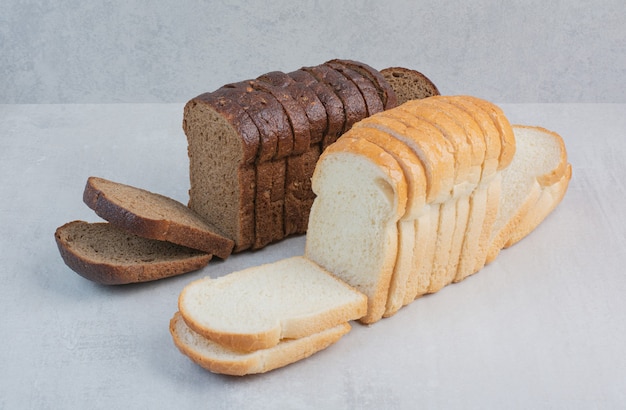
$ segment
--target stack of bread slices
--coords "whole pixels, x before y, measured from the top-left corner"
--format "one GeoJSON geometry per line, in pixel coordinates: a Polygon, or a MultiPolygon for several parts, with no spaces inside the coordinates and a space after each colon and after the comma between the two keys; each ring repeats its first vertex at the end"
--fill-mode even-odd
{"type": "Polygon", "coordinates": [[[273,71],[253,79],[225,85],[214,91],[197,96],[187,103],[184,110],[183,128],[187,137],[190,163],[190,207],[235,241],[235,253],[247,249],[258,249],[287,236],[306,232],[309,213],[314,197],[309,181],[321,152],[360,120],[410,99],[418,99],[440,94],[437,87],[425,76],[414,70],[398,67],[392,67],[379,71],[362,62],[335,59],[316,66],[305,67],[288,73],[273,71]]]}
{"type": "Polygon", "coordinates": [[[312,205],[306,238],[305,255],[234,273],[222,278],[196,281],[184,288],[179,299],[179,310],[171,321],[170,331],[178,348],[193,360],[211,371],[237,375],[267,371],[307,356],[337,340],[349,329],[345,323],[352,318],[368,325],[391,315],[420,296],[435,292],[476,272],[496,257],[501,249],[518,241],[534,229],[560,201],[572,176],[563,141],[558,134],[538,127],[512,126],[500,108],[484,100],[467,96],[437,96],[405,103],[357,122],[320,156],[312,178],[312,188],[317,196],[312,205]],[[330,278],[338,279],[347,286],[343,288],[330,278]]]}

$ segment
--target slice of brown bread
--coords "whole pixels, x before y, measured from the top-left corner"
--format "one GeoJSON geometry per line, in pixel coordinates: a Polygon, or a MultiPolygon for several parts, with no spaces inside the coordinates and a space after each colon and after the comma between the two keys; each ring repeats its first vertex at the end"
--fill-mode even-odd
{"type": "Polygon", "coordinates": [[[145,238],[171,242],[180,245],[204,251],[224,259],[228,257],[232,251],[234,244],[232,240],[226,237],[216,228],[208,223],[201,217],[183,204],[170,198],[138,188],[96,177],[89,177],[83,195],[83,201],[101,217],[123,230],[145,238]]]}
{"type": "Polygon", "coordinates": [[[355,85],[360,92],[366,105],[368,116],[383,111],[384,109],[383,103],[376,87],[371,81],[356,71],[338,61],[332,61],[324,63],[344,75],[348,79],[355,84],[355,85]]]}
{"type": "Polygon", "coordinates": [[[211,258],[210,254],[181,246],[169,242],[143,238],[123,231],[108,223],[89,223],[82,221],[72,221],[58,228],[55,232],[55,239],[64,262],[73,270],[85,278],[98,283],[109,285],[116,285],[150,281],[173,276],[199,269],[207,265],[211,258]]]}
{"type": "Polygon", "coordinates": [[[308,219],[308,212],[312,203],[313,196],[310,187],[310,177],[320,152],[320,146],[326,126],[327,116],[324,107],[312,89],[295,81],[285,73],[274,71],[263,75],[257,78],[258,82],[265,82],[288,94],[295,103],[299,104],[300,108],[290,106],[289,98],[285,98],[285,109],[290,108],[294,131],[294,152],[287,159],[285,179],[284,210],[284,236],[305,233],[308,219]],[[297,123],[302,121],[307,121],[306,127],[297,123]],[[304,127],[308,128],[304,130],[297,130],[304,127]]]}
{"type": "Polygon", "coordinates": [[[322,149],[337,139],[343,131],[345,120],[345,115],[342,101],[339,98],[329,86],[323,82],[318,81],[312,74],[303,69],[299,69],[288,74],[295,81],[304,85],[314,91],[325,108],[327,116],[327,125],[322,142],[322,149]]]}
{"type": "Polygon", "coordinates": [[[324,106],[312,88],[308,87],[301,83],[296,81],[287,74],[279,71],[273,71],[258,77],[257,79],[285,89],[302,107],[309,121],[310,137],[310,144],[314,144],[319,143],[322,139],[327,126],[327,114],[324,106]]]}
{"type": "Polygon", "coordinates": [[[401,67],[390,67],[379,71],[394,90],[397,96],[397,104],[400,105],[409,100],[426,98],[432,96],[441,94],[433,82],[423,74],[415,70],[401,67]]]}
{"type": "Polygon", "coordinates": [[[219,228],[228,237],[234,240],[236,244],[234,251],[238,252],[250,248],[255,241],[255,224],[256,168],[255,163],[260,144],[260,135],[258,129],[248,114],[235,100],[235,91],[222,89],[220,93],[205,93],[189,101],[184,107],[183,127],[188,143],[190,190],[189,207],[219,228]]]}
{"type": "Polygon", "coordinates": [[[322,64],[317,66],[302,68],[311,73],[317,80],[326,84],[331,88],[342,101],[345,117],[345,121],[342,133],[344,133],[350,129],[352,125],[367,116],[367,109],[365,103],[361,94],[354,84],[339,72],[327,65],[322,64]]]}
{"type": "Polygon", "coordinates": [[[303,107],[294,99],[289,91],[286,87],[275,86],[263,81],[256,80],[249,82],[255,90],[263,91],[272,94],[281,105],[291,127],[293,144],[289,155],[296,155],[305,152],[309,147],[311,138],[310,125],[306,114],[303,107]]]}
{"type": "Polygon", "coordinates": [[[258,129],[261,143],[256,160],[256,174],[254,204],[254,226],[255,235],[252,248],[257,249],[284,237],[283,224],[284,190],[286,167],[286,158],[290,155],[293,148],[293,132],[288,117],[279,101],[271,93],[258,90],[253,87],[254,80],[249,80],[225,85],[216,92],[221,93],[230,93],[235,96],[237,101],[248,114],[258,129]],[[281,219],[276,219],[279,214],[281,219]]]}
{"type": "Polygon", "coordinates": [[[399,104],[397,97],[396,92],[392,86],[380,72],[367,64],[357,61],[345,59],[336,59],[331,61],[339,62],[353,69],[369,79],[377,88],[385,109],[395,108],[399,104]]]}

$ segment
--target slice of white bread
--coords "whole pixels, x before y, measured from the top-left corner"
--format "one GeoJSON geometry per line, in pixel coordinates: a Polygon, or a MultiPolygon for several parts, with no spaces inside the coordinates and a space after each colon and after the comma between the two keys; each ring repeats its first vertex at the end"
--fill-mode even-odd
{"type": "Polygon", "coordinates": [[[228,348],[239,351],[251,351],[268,348],[276,345],[284,338],[294,339],[301,338],[361,317],[366,313],[367,301],[365,296],[335,277],[307,258],[298,256],[242,270],[216,279],[208,277],[191,282],[182,291],[179,297],[178,308],[188,326],[201,335],[228,348]]]}
{"type": "Polygon", "coordinates": [[[215,373],[237,376],[252,374],[264,373],[287,365],[308,357],[317,352],[326,348],[337,341],[350,330],[350,324],[344,323],[339,325],[299,339],[286,339],[272,347],[251,352],[242,352],[229,349],[200,335],[187,326],[181,314],[177,312],[170,321],[170,332],[174,342],[180,351],[194,362],[205,369],[215,373]]]}
{"type": "Polygon", "coordinates": [[[96,177],[89,177],[84,190],[83,197],[84,202],[100,216],[119,228],[145,238],[171,242],[180,245],[204,251],[224,259],[228,257],[232,251],[234,242],[226,237],[215,227],[209,224],[201,217],[188,207],[173,199],[146,190],[96,177]]]}
{"type": "Polygon", "coordinates": [[[358,137],[377,145],[394,157],[404,172],[407,184],[407,206],[404,214],[398,222],[398,251],[395,265],[389,287],[385,316],[395,313],[402,305],[407,281],[414,268],[413,256],[415,247],[416,231],[416,220],[429,216],[425,215],[426,191],[426,178],[424,168],[418,156],[400,140],[377,128],[362,127],[358,131],[358,137]]]}
{"type": "Polygon", "coordinates": [[[554,209],[561,201],[567,190],[572,174],[572,169],[570,163],[568,166],[562,178],[557,182],[549,186],[543,188],[538,199],[530,208],[524,217],[522,217],[505,244],[505,248],[509,247],[518,242],[532,232],[554,209]]]}
{"type": "Polygon", "coordinates": [[[477,188],[471,194],[469,200],[470,208],[464,237],[454,281],[459,281],[477,271],[478,262],[486,252],[486,243],[491,233],[491,227],[496,216],[499,197],[500,177],[497,171],[500,167],[501,145],[501,135],[489,113],[473,101],[463,96],[440,96],[436,100],[446,104],[446,110],[452,114],[461,124],[472,141],[475,149],[482,151],[482,169],[477,188]]]}
{"type": "Polygon", "coordinates": [[[211,258],[210,254],[167,242],[143,238],[121,230],[108,223],[90,223],[82,221],[72,221],[58,228],[55,232],[55,239],[63,260],[74,271],[85,278],[100,284],[115,285],[150,281],[181,274],[199,269],[207,265],[211,258]]]}
{"type": "Polygon", "coordinates": [[[436,254],[436,248],[444,246],[451,243],[451,237],[439,237],[438,232],[449,234],[453,229],[454,220],[440,218],[441,204],[451,197],[454,183],[455,163],[451,144],[436,127],[427,121],[422,120],[399,108],[377,114],[354,125],[355,130],[364,127],[370,127],[377,128],[388,133],[408,146],[422,162],[426,175],[426,202],[430,205],[422,211],[420,219],[424,230],[417,233],[413,254],[414,278],[409,277],[410,285],[416,287],[415,294],[422,294],[427,292],[436,254]],[[443,229],[439,229],[440,220],[444,225],[443,229]]]}
{"type": "Polygon", "coordinates": [[[364,139],[350,138],[357,133],[353,128],[335,143],[328,147],[319,160],[312,178],[312,187],[317,196],[311,210],[305,250],[306,257],[320,265],[367,296],[368,302],[368,312],[360,321],[367,323],[378,321],[384,313],[389,288],[398,250],[398,239],[397,222],[406,210],[407,184],[403,171],[394,158],[380,147],[364,139]]]}
{"type": "MultiPolygon", "coordinates": [[[[540,198],[543,189],[559,182],[571,169],[568,165],[564,142],[558,134],[540,127],[522,126],[513,126],[517,148],[514,156],[509,166],[502,171],[502,189],[498,215],[494,224],[485,263],[489,263],[494,260],[502,248],[506,245],[522,219],[530,212],[533,206],[540,198]]],[[[556,192],[561,189],[557,185],[556,192]]]]}

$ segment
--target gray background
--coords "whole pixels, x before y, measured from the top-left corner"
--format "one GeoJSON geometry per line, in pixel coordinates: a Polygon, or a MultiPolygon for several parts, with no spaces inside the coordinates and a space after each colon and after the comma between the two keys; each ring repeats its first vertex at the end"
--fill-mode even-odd
{"type": "Polygon", "coordinates": [[[4,0],[0,8],[0,103],[181,103],[202,92],[210,91],[228,82],[251,78],[272,70],[288,71],[339,57],[361,60],[379,69],[395,65],[417,69],[431,78],[444,94],[465,93],[483,97],[496,102],[626,102],[626,6],[623,0],[581,1],[554,1],[536,0],[519,2],[494,0],[433,2],[417,1],[306,1],[242,2],[184,0],[180,1],[116,0],[92,3],[78,0],[44,1],[4,0]]]}

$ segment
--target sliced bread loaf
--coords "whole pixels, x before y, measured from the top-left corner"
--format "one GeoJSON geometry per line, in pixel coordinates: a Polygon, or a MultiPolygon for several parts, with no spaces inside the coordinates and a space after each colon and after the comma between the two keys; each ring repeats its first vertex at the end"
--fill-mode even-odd
{"type": "Polygon", "coordinates": [[[181,314],[177,312],[170,321],[170,330],[174,343],[183,354],[189,357],[192,361],[211,372],[235,376],[263,373],[276,369],[306,358],[338,341],[341,337],[350,331],[350,324],[344,323],[339,325],[299,339],[286,339],[272,347],[251,352],[242,352],[230,349],[202,336],[190,328],[183,319],[181,314]]]}
{"type": "MultiPolygon", "coordinates": [[[[407,74],[407,82],[395,81],[393,85],[378,71],[364,63],[348,60],[334,59],[318,66],[306,67],[286,74],[275,70],[251,80],[228,84],[210,93],[203,94],[189,101],[185,107],[183,126],[188,140],[191,184],[189,206],[235,242],[234,252],[252,248],[257,249],[295,233],[304,233],[308,222],[309,212],[314,195],[310,188],[312,168],[320,153],[356,122],[382,109],[388,109],[397,106],[397,93],[427,82],[421,75],[407,74]]],[[[435,92],[436,87],[429,94],[412,95],[420,99],[435,92]]]]}
{"type": "Polygon", "coordinates": [[[206,252],[222,258],[228,258],[233,248],[234,242],[226,237],[215,227],[209,224],[201,217],[186,206],[170,198],[138,188],[97,177],[89,177],[83,195],[84,202],[100,216],[119,228],[145,238],[167,241],[206,252]]]}
{"type": "Polygon", "coordinates": [[[55,232],[55,240],[64,262],[74,271],[85,278],[101,284],[116,285],[150,281],[177,275],[202,268],[210,261],[211,255],[200,251],[184,247],[168,242],[143,238],[121,230],[108,223],[89,223],[81,221],[72,221],[58,228],[55,232]]]}
{"type": "Polygon", "coordinates": [[[303,257],[293,257],[275,262],[243,270],[215,279],[209,277],[192,282],[184,288],[179,297],[178,307],[187,325],[199,334],[228,348],[240,351],[252,351],[276,346],[283,339],[298,339],[361,317],[366,313],[367,304],[365,296],[339,280],[315,263],[303,257]]]}

